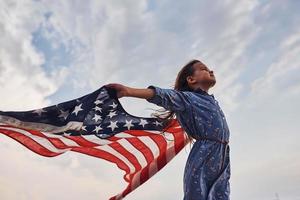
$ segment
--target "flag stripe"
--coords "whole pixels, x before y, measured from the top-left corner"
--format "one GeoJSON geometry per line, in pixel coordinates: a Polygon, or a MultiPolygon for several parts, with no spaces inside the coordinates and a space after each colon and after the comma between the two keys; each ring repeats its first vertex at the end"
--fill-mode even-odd
{"type": "Polygon", "coordinates": [[[3,129],[1,127],[0,132],[8,136],[22,144],[31,150],[43,156],[49,157],[53,157],[61,154],[65,152],[66,151],[60,150],[52,151],[47,148],[48,147],[47,143],[43,143],[47,145],[44,146],[40,144],[40,143],[33,139],[21,133],[17,132],[13,130],[3,129]]]}
{"type": "Polygon", "coordinates": [[[109,199],[121,199],[147,180],[168,163],[176,154],[176,152],[184,146],[184,134],[177,134],[165,132],[165,136],[170,140],[165,140],[164,136],[155,133],[151,135],[148,131],[134,131],[120,134],[115,137],[108,138],[107,140],[91,135],[87,136],[61,136],[59,139],[57,136],[51,137],[51,134],[45,134],[38,131],[19,129],[6,126],[1,126],[0,131],[6,135],[11,137],[17,140],[30,149],[44,156],[56,156],[65,152],[69,147],[73,151],[101,158],[116,164],[118,167],[126,172],[123,178],[129,183],[125,190],[121,193],[109,199]],[[124,139],[117,137],[121,135],[125,136],[124,139]],[[39,146],[38,148],[32,144],[34,143],[39,146]],[[139,135],[139,137],[134,137],[134,135],[139,135]],[[103,146],[94,146],[98,144],[103,146]],[[116,141],[113,144],[112,141],[116,141]],[[24,142],[26,140],[29,142],[24,142]]]}
{"type": "Polygon", "coordinates": [[[130,115],[123,108],[114,92],[102,86],[100,89],[83,97],[66,102],[36,110],[23,112],[4,112],[0,111],[0,133],[1,133],[17,141],[34,152],[42,156],[52,157],[57,156],[67,151],[71,151],[103,159],[115,164],[120,169],[125,171],[123,178],[128,184],[124,190],[116,195],[110,198],[110,200],[121,200],[128,194],[148,180],[174,158],[188,142],[186,135],[176,119],[173,119],[167,128],[161,133],[163,125],[161,121],[156,118],[143,118],[130,115]]]}
{"type": "Polygon", "coordinates": [[[118,141],[120,144],[121,145],[131,153],[135,156],[138,162],[141,167],[142,168],[146,166],[148,164],[146,159],[143,153],[128,141],[128,138],[124,138],[126,139],[122,139],[118,141]]]}

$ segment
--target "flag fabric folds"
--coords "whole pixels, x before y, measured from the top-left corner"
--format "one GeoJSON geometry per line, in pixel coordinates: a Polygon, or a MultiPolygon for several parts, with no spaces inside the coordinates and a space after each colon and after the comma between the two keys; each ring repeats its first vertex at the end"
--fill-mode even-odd
{"type": "Polygon", "coordinates": [[[42,156],[51,157],[57,156],[67,151],[73,151],[103,159],[116,164],[119,169],[125,171],[123,178],[128,184],[126,188],[118,194],[110,198],[110,200],[117,200],[122,199],[128,194],[149,179],[161,169],[175,156],[179,153],[188,142],[186,135],[176,119],[173,119],[170,125],[166,128],[164,122],[158,118],[133,116],[125,111],[117,97],[116,91],[103,85],[101,88],[91,93],[76,99],[51,106],[35,110],[14,112],[10,111],[0,111],[0,133],[5,135],[17,141],[34,152],[42,156]]]}

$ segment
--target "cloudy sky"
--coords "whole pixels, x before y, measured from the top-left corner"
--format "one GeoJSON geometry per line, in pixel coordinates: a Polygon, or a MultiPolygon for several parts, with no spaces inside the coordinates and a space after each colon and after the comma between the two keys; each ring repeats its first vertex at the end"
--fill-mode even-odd
{"type": "MultiPolygon", "coordinates": [[[[231,199],[236,200],[300,200],[300,166],[299,135],[300,91],[300,2],[296,0],[240,0],[192,0],[182,1],[160,0],[112,0],[60,1],[24,0],[20,1],[0,0],[0,110],[26,110],[44,107],[72,99],[91,92],[108,83],[120,83],[131,87],[144,88],[150,85],[171,88],[181,67],[191,59],[199,59],[215,72],[217,83],[209,92],[215,95],[226,116],[231,133],[230,137],[231,157],[231,199]]],[[[105,199],[123,190],[127,186],[122,178],[123,172],[114,165],[105,161],[74,152],[69,152],[57,157],[49,158],[37,155],[20,144],[4,135],[0,134],[0,199],[6,200],[75,199],[83,199],[96,200],[105,199]]],[[[126,197],[131,200],[144,200],[161,199],[168,200],[183,199],[183,171],[188,154],[190,150],[188,145],[164,168],[149,180],[126,197]]],[[[142,99],[126,97],[120,99],[123,106],[130,114],[141,116],[150,116],[151,109],[159,107],[142,99]]]]}

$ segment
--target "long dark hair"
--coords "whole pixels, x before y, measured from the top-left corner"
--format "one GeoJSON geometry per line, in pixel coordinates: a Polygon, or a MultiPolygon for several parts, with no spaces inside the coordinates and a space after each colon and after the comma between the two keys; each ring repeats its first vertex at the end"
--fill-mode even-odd
{"type": "MultiPolygon", "coordinates": [[[[195,70],[193,66],[195,63],[200,62],[201,64],[201,61],[194,59],[192,60],[191,60],[181,68],[181,69],[178,73],[176,78],[175,85],[173,85],[173,89],[180,91],[193,91],[193,89],[189,86],[187,81],[187,77],[193,75],[193,74],[195,70]]],[[[171,121],[176,118],[175,112],[167,110],[163,108],[162,109],[155,110],[159,112],[155,113],[152,113],[152,115],[158,118],[163,120],[165,125],[162,133],[164,133],[168,126],[170,126],[171,121]]],[[[191,136],[185,132],[185,134],[186,134],[191,148],[191,146],[195,141],[194,142],[195,139],[191,136]]]]}

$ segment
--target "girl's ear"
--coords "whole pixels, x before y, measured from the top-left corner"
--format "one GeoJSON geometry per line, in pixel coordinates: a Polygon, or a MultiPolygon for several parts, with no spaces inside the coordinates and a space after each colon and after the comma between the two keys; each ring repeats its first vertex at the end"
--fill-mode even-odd
{"type": "Polygon", "coordinates": [[[188,76],[186,79],[188,83],[192,84],[196,82],[196,80],[192,77],[194,76],[188,76]]]}

